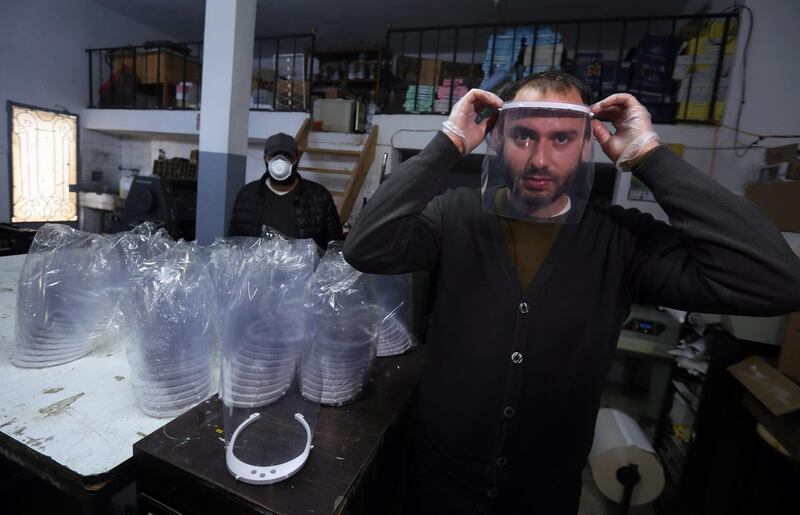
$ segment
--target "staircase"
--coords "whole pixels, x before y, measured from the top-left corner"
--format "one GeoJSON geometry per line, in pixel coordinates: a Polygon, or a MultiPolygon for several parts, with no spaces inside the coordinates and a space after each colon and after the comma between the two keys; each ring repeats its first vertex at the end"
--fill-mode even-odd
{"type": "Polygon", "coordinates": [[[298,170],[304,178],[320,183],[330,191],[336,204],[342,222],[347,221],[359,194],[365,178],[374,158],[378,127],[374,125],[368,134],[350,133],[322,132],[308,131],[305,124],[297,136],[301,154],[298,170]]]}

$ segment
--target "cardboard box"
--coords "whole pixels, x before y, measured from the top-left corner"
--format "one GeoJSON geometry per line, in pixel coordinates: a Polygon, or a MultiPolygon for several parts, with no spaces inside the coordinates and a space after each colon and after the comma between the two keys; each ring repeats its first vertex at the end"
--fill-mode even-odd
{"type": "Polygon", "coordinates": [[[422,85],[435,86],[438,82],[438,80],[441,76],[442,60],[422,59],[422,62],[420,66],[420,71],[419,84],[422,85]]]}
{"type": "Polygon", "coordinates": [[[198,106],[198,97],[199,89],[197,84],[187,82],[178,84],[175,87],[175,105],[178,107],[182,107],[193,108],[198,106]]]}
{"type": "Polygon", "coordinates": [[[759,206],[782,231],[793,232],[800,232],[800,193],[800,181],[790,181],[763,183],[754,183],[747,186],[745,190],[745,196],[759,206]]]}
{"type": "Polygon", "coordinates": [[[778,370],[786,376],[800,385],[800,311],[790,315],[787,320],[784,337],[778,363],[778,370]]]}
{"type": "Polygon", "coordinates": [[[328,86],[324,88],[324,98],[327,99],[331,100],[339,98],[338,97],[338,87],[334,86],[328,86]]]}
{"type": "Polygon", "coordinates": [[[107,193],[83,192],[79,192],[79,199],[81,207],[107,211],[113,211],[115,198],[117,196],[107,193]]]}
{"type": "Polygon", "coordinates": [[[800,144],[794,144],[786,145],[767,149],[765,153],[765,164],[770,165],[784,163],[788,163],[787,178],[800,180],[800,163],[798,159],[798,153],[800,150],[800,144]]]}
{"type": "Polygon", "coordinates": [[[355,111],[355,101],[351,100],[340,99],[332,100],[320,99],[314,101],[313,110],[313,119],[315,126],[315,130],[320,130],[334,132],[352,132],[354,123],[355,111]]]}
{"type": "Polygon", "coordinates": [[[800,387],[770,365],[761,356],[750,356],[744,360],[729,367],[728,370],[757,398],[775,415],[782,415],[800,409],[800,387]]]}
{"type": "MultiPolygon", "coordinates": [[[[679,102],[677,110],[677,119],[682,121],[687,120],[708,121],[711,109],[710,102],[679,102]]],[[[721,120],[725,106],[725,102],[717,101],[715,105],[714,112],[711,119],[716,120],[721,120]]]]}
{"type": "Polygon", "coordinates": [[[116,71],[124,65],[131,69],[135,68],[136,78],[142,84],[177,84],[183,82],[199,83],[202,75],[202,66],[193,56],[185,56],[163,48],[161,49],[137,50],[134,64],[134,52],[128,49],[113,52],[112,63],[112,68],[116,71]]]}

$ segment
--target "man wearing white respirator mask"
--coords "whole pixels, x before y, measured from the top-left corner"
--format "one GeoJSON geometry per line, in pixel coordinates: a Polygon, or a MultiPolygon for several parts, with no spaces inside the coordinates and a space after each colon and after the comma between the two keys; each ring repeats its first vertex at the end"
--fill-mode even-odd
{"type": "Polygon", "coordinates": [[[581,491],[581,474],[590,450],[604,383],[622,327],[633,303],[668,306],[688,311],[766,316],[800,310],[800,263],[776,228],[752,203],[735,195],[661,145],[646,109],[630,94],[615,94],[591,106],[591,91],[575,77],[550,70],[516,82],[501,98],[489,92],[473,89],[457,102],[443,128],[418,155],[404,162],[376,192],[359,215],[343,249],[348,263],[364,273],[394,274],[429,269],[436,278],[436,295],[426,336],[426,362],[419,387],[419,405],[406,511],[415,514],[515,514],[576,515],[581,491]],[[636,210],[594,205],[589,200],[593,178],[594,140],[610,160],[645,182],[670,218],[670,226],[636,210]],[[445,173],[486,139],[487,146],[479,188],[444,189],[445,173]]]}
{"type": "Polygon", "coordinates": [[[324,186],[301,177],[297,170],[299,151],[295,139],[290,135],[279,133],[268,138],[265,145],[264,158],[267,170],[259,180],[246,184],[237,195],[228,236],[260,236],[264,225],[279,231],[283,235],[295,238],[313,238],[319,247],[326,249],[329,241],[343,239],[341,223],[331,194],[324,186]]]}

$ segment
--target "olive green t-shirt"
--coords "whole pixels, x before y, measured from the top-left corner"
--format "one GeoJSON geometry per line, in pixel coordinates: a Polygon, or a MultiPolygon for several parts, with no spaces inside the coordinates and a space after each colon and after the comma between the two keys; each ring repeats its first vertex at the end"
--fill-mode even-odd
{"type": "MultiPolygon", "coordinates": [[[[507,251],[516,270],[518,279],[523,290],[526,290],[551,248],[560,230],[562,223],[547,223],[531,221],[525,221],[507,217],[498,216],[504,237],[507,251]]],[[[506,201],[502,188],[494,199],[498,206],[506,201]]]]}

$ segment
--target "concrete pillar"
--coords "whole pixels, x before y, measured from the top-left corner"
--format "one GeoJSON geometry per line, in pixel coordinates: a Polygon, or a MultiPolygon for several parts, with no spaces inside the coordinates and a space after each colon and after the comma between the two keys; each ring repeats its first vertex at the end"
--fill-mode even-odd
{"type": "Polygon", "coordinates": [[[210,244],[215,237],[224,235],[227,229],[235,197],[245,181],[252,65],[256,8],[256,0],[206,0],[204,36],[199,149],[196,236],[198,244],[210,244]]]}

